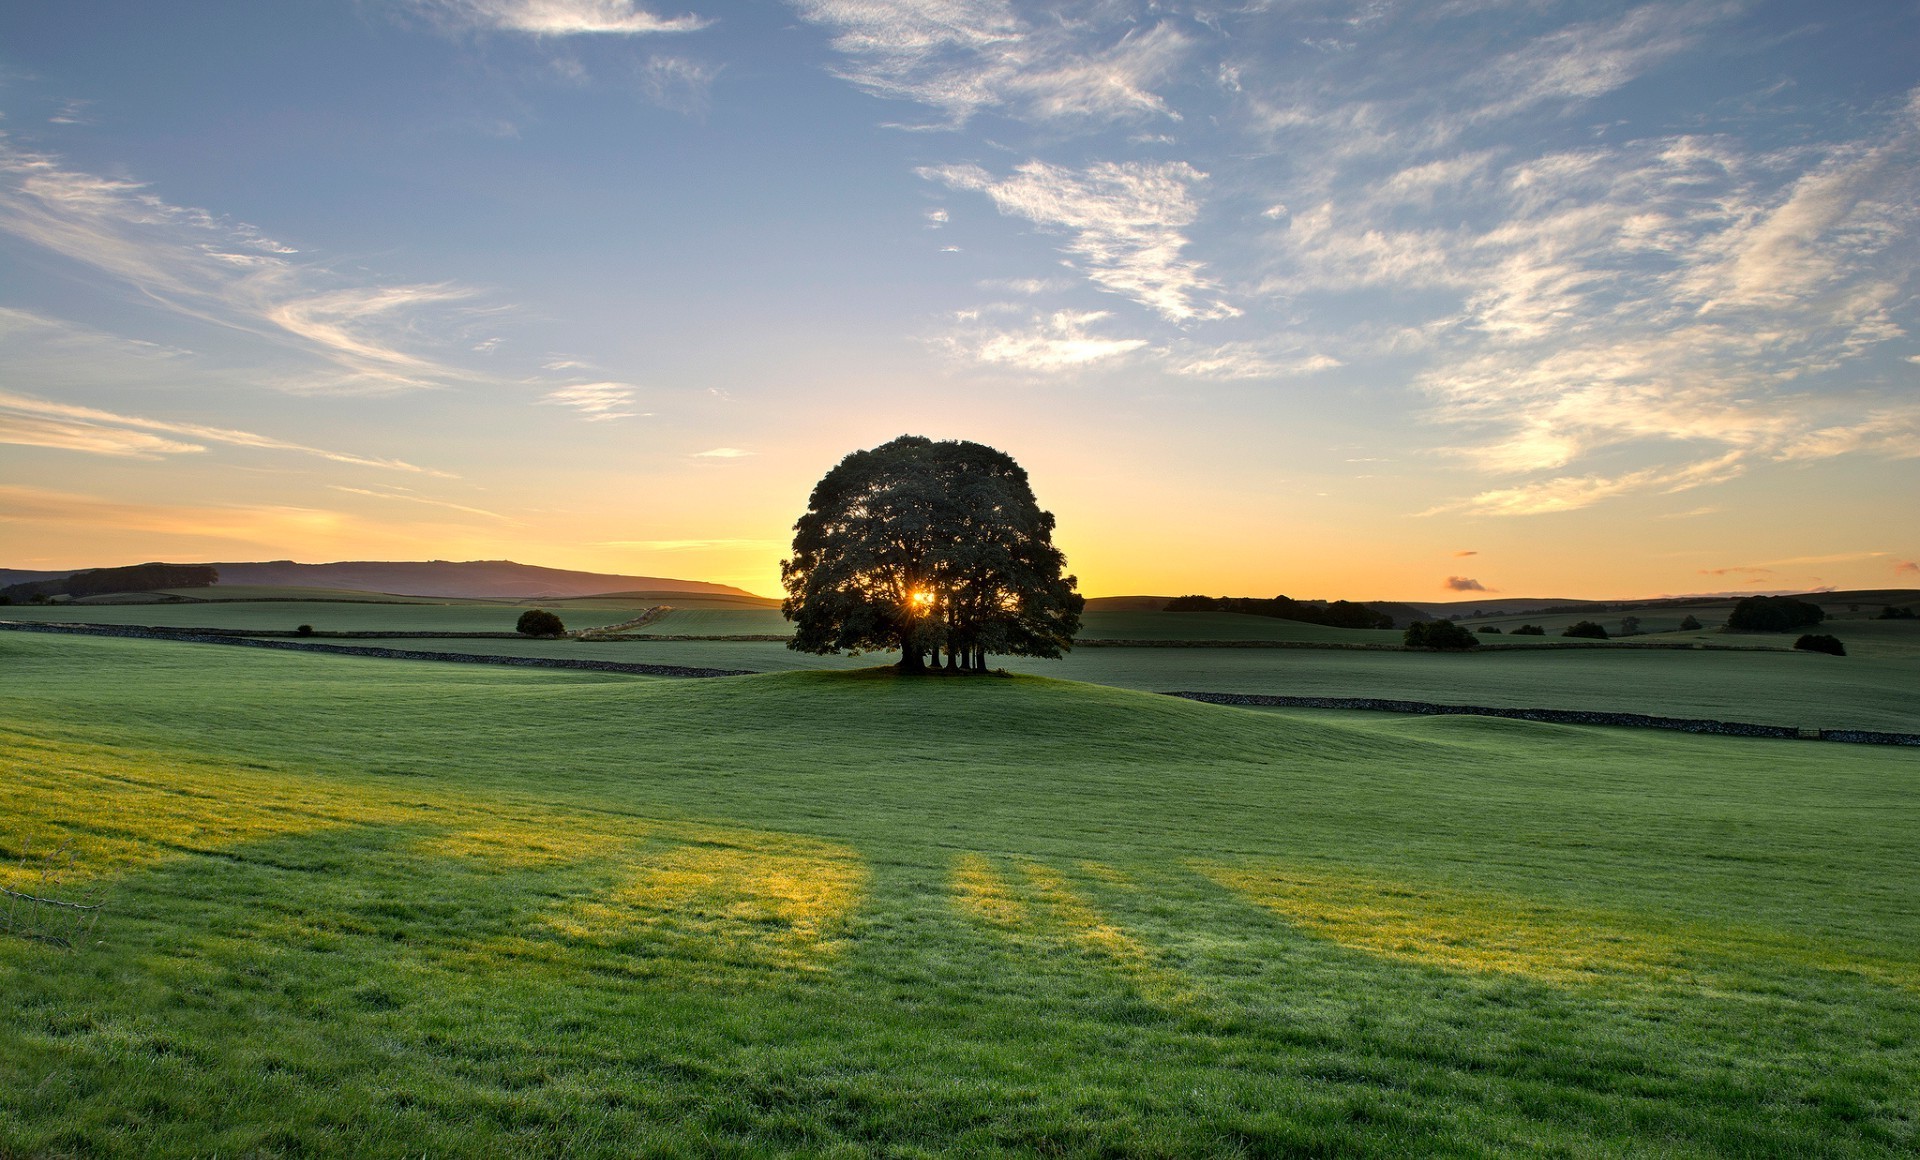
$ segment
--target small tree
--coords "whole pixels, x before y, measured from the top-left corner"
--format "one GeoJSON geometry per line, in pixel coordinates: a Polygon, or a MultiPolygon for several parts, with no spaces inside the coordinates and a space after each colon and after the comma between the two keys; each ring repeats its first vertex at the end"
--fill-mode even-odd
{"type": "Polygon", "coordinates": [[[296,631],[297,635],[304,637],[312,636],[315,630],[311,624],[302,624],[297,626],[296,631]]]}
{"type": "Polygon", "coordinates": [[[516,626],[516,631],[525,635],[539,637],[557,637],[564,634],[565,630],[563,623],[556,614],[542,609],[529,609],[520,616],[516,626]]]}
{"type": "Polygon", "coordinates": [[[1568,627],[1561,633],[1562,637],[1580,638],[1605,640],[1610,638],[1606,629],[1598,623],[1588,620],[1582,620],[1568,627]]]}
{"type": "Polygon", "coordinates": [[[1698,631],[1703,627],[1700,621],[1694,616],[1690,614],[1683,619],[1679,626],[1680,631],[1698,631]]]}
{"type": "Polygon", "coordinates": [[[1529,624],[1524,624],[1513,630],[1513,635],[1545,636],[1545,629],[1541,626],[1529,624]]]}
{"type": "Polygon", "coordinates": [[[1621,624],[1621,635],[1625,636],[1639,634],[1641,626],[1641,621],[1639,617],[1630,615],[1623,618],[1621,624]]]}
{"type": "Polygon", "coordinates": [[[1490,624],[1480,626],[1476,631],[1482,634],[1502,634],[1503,630],[1496,626],[1490,624]]]}
{"type": "Polygon", "coordinates": [[[1449,650],[1461,650],[1477,647],[1479,642],[1475,634],[1459,624],[1444,619],[1428,623],[1415,621],[1404,632],[1403,638],[1407,647],[1449,650]]]}
{"type": "Polygon", "coordinates": [[[1826,634],[1803,634],[1795,641],[1794,649],[1799,650],[1820,652],[1835,656],[1843,656],[1847,655],[1844,645],[1836,637],[1826,634]]]}

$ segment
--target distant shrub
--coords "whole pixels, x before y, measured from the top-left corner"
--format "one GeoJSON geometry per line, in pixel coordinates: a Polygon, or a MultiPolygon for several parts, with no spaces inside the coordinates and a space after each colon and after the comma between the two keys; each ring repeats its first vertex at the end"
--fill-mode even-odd
{"type": "Polygon", "coordinates": [[[1727,622],[1727,628],[1739,631],[1783,632],[1806,626],[1817,625],[1825,619],[1825,611],[1817,605],[1786,596],[1754,596],[1741,599],[1735,606],[1727,622]]]}
{"type": "Polygon", "coordinates": [[[1694,616],[1690,614],[1683,619],[1678,628],[1683,631],[1698,631],[1703,627],[1701,622],[1694,616]]]}
{"type": "Polygon", "coordinates": [[[1455,650],[1475,648],[1480,643],[1474,633],[1459,625],[1447,620],[1438,620],[1430,623],[1415,621],[1405,630],[1403,639],[1408,647],[1455,650]]]}
{"type": "Polygon", "coordinates": [[[561,636],[565,631],[562,621],[556,614],[542,609],[529,609],[520,616],[516,626],[516,631],[525,635],[543,637],[561,636]]]}
{"type": "Polygon", "coordinates": [[[1609,634],[1603,626],[1595,622],[1587,620],[1582,620],[1564,629],[1560,636],[1567,637],[1593,639],[1610,639],[1609,634]]]}
{"type": "Polygon", "coordinates": [[[1479,627],[1476,631],[1482,634],[1502,634],[1502,629],[1496,626],[1490,624],[1479,627]]]}
{"type": "Polygon", "coordinates": [[[1636,616],[1627,616],[1622,619],[1621,626],[1621,635],[1625,636],[1638,634],[1641,630],[1641,619],[1636,616]]]}
{"type": "Polygon", "coordinates": [[[1185,612],[1214,611],[1217,606],[1215,599],[1204,595],[1187,595],[1171,599],[1163,610],[1169,612],[1185,612]]]}
{"type": "Polygon", "coordinates": [[[1885,605],[1877,618],[1883,620],[1916,619],[1917,615],[1914,609],[1910,606],[1905,607],[1892,605],[1885,605]]]}
{"type": "Polygon", "coordinates": [[[1513,631],[1513,635],[1545,636],[1545,628],[1537,625],[1526,624],[1519,626],[1513,631]]]}
{"type": "Polygon", "coordinates": [[[296,634],[303,637],[311,636],[315,633],[312,625],[308,624],[302,624],[296,627],[296,634]]]}
{"type": "Polygon", "coordinates": [[[1847,656],[1843,643],[1832,635],[1803,634],[1796,641],[1792,648],[1799,650],[1820,652],[1836,656],[1847,656]]]}

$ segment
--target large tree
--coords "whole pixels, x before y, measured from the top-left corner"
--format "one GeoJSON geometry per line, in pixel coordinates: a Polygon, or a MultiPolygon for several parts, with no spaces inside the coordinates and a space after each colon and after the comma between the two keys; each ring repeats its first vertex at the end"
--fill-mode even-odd
{"type": "Polygon", "coordinates": [[[1051,542],[1055,517],[1039,508],[1024,471],[1009,455],[977,443],[903,436],[877,448],[850,454],[815,486],[807,511],[796,523],[792,558],[783,562],[784,614],[797,625],[789,647],[813,653],[899,649],[902,671],[925,672],[928,657],[950,669],[984,671],[989,654],[1057,657],[1071,645],[1084,604],[1071,575],[1064,575],[1065,557],[1051,542]]]}

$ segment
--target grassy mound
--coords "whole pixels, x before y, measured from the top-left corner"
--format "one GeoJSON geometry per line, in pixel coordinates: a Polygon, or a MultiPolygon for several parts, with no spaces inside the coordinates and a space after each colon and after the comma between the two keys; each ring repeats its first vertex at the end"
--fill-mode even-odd
{"type": "Polygon", "coordinates": [[[115,640],[0,636],[0,831],[9,868],[65,841],[76,860],[60,890],[110,890],[106,920],[78,951],[0,936],[0,1153],[711,1154],[1033,1151],[1071,1153],[1898,1153],[1916,1145],[1911,1093],[1920,1087],[1919,775],[1910,752],[1473,721],[1242,711],[1036,677],[906,680],[875,670],[688,682],[392,663],[115,640]]]}

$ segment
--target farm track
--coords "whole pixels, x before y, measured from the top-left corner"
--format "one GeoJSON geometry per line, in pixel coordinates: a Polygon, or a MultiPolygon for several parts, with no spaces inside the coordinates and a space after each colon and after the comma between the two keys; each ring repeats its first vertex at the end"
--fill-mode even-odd
{"type": "MultiPolygon", "coordinates": [[[[1298,696],[1175,690],[1162,694],[1206,703],[1245,707],[1281,707],[1394,712],[1411,715],[1468,715],[1567,724],[1656,729],[1731,736],[1920,747],[1920,734],[1848,729],[1809,729],[1791,726],[1595,711],[1455,705],[1398,699],[1298,696]]],[[[0,630],[217,644],[373,658],[611,672],[655,677],[694,678],[757,675],[759,671],[577,659],[477,654],[325,644],[307,639],[264,639],[234,630],[205,630],[61,623],[36,623],[0,620],[0,630]]],[[[331,636],[474,638],[519,638],[519,634],[479,633],[336,633],[331,636]]],[[[626,639],[763,639],[714,637],[642,637],[626,639]]],[[[1143,642],[1142,647],[1165,647],[1164,642],[1143,642]]]]}

